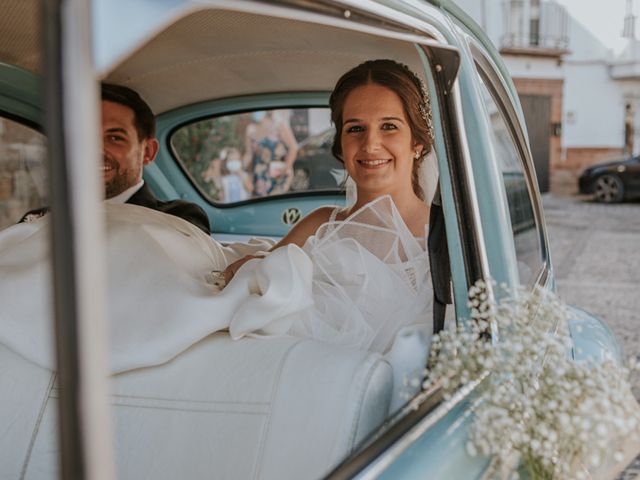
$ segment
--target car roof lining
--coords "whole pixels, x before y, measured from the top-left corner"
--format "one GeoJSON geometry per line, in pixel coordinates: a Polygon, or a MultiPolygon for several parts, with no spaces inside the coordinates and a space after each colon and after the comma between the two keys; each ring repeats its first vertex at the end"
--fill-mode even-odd
{"type": "Polygon", "coordinates": [[[0,30],[2,37],[0,44],[0,61],[33,72],[40,72],[42,59],[40,30],[38,26],[40,15],[39,2],[23,0],[2,0],[2,15],[0,15],[0,30]]]}
{"type": "MultiPolygon", "coordinates": [[[[171,24],[150,39],[110,71],[104,80],[130,87],[138,91],[157,115],[183,106],[210,100],[254,94],[300,91],[330,91],[341,74],[365,60],[377,58],[391,58],[406,64],[423,77],[423,65],[414,42],[315,22],[215,8],[203,8],[190,13],[171,24]]],[[[0,23],[3,40],[0,46],[0,61],[40,74],[42,58],[38,1],[3,0],[4,10],[0,23]]]]}
{"type": "Polygon", "coordinates": [[[213,99],[255,94],[294,91],[330,91],[341,74],[365,60],[375,58],[392,58],[407,64],[415,71],[422,72],[421,60],[413,43],[330,26],[249,13],[211,9],[195,12],[177,21],[161,32],[119,65],[107,76],[107,80],[136,89],[151,105],[157,114],[182,106],[213,99]]]}

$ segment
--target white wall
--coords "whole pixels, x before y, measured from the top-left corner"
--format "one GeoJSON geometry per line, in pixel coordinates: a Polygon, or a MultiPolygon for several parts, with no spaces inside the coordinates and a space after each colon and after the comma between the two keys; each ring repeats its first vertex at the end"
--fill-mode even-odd
{"type": "Polygon", "coordinates": [[[509,55],[503,57],[510,73],[512,77],[521,78],[548,79],[561,79],[565,76],[564,65],[555,59],[530,56],[515,56],[509,55]]]}
{"type": "Polygon", "coordinates": [[[622,93],[619,85],[610,78],[607,64],[603,62],[583,63],[565,62],[565,77],[563,103],[563,129],[561,143],[563,148],[579,147],[583,148],[592,147],[621,148],[624,143],[624,105],[622,93]]]}
{"type": "MultiPolygon", "coordinates": [[[[624,144],[624,96],[633,98],[636,106],[636,118],[640,121],[640,82],[634,81],[625,83],[614,81],[609,74],[608,64],[613,58],[613,52],[608,49],[580,23],[570,16],[568,22],[569,48],[570,53],[562,58],[561,65],[556,60],[526,56],[504,56],[505,62],[512,76],[523,78],[564,78],[562,133],[561,144],[563,148],[578,147],[621,148],[624,144]]],[[[486,31],[494,43],[499,46],[505,27],[503,8],[503,0],[485,0],[486,31]]],[[[482,16],[482,0],[457,0],[458,4],[480,24],[482,16]]],[[[636,148],[640,148],[640,128],[637,129],[636,148]]],[[[527,10],[528,2],[524,3],[527,10]]]]}
{"type": "Polygon", "coordinates": [[[503,0],[453,0],[459,6],[483,28],[493,43],[499,48],[499,41],[504,31],[502,7],[501,7],[503,0]],[[484,7],[484,16],[483,13],[483,5],[484,7]]]}
{"type": "MultiPolygon", "coordinates": [[[[566,60],[575,61],[611,60],[613,56],[612,50],[608,49],[590,32],[579,22],[569,15],[568,36],[569,34],[569,47],[570,53],[565,58],[566,60]]],[[[619,22],[622,23],[622,18],[619,22]]]]}
{"type": "MultiPolygon", "coordinates": [[[[498,50],[506,28],[504,9],[505,0],[459,0],[455,0],[458,5],[480,25],[481,25],[498,50]]],[[[504,57],[506,65],[510,73],[514,77],[537,78],[550,78],[557,79],[563,77],[563,67],[554,59],[545,58],[534,56],[509,56],[504,57]]],[[[522,35],[528,32],[528,2],[523,5],[524,18],[522,35]]]]}

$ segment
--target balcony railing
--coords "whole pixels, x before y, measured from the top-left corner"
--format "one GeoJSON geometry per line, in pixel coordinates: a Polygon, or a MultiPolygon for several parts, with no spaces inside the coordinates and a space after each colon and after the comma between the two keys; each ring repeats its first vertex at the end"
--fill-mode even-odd
{"type": "Polygon", "coordinates": [[[569,44],[568,29],[568,15],[564,7],[555,3],[542,2],[538,6],[535,1],[509,0],[503,3],[504,33],[500,40],[501,51],[526,51],[532,53],[542,54],[559,55],[567,52],[569,44]]]}

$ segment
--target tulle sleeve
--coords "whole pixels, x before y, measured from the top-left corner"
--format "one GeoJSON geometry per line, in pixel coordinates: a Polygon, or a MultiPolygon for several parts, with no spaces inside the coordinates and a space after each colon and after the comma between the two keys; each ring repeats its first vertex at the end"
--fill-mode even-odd
{"type": "Polygon", "coordinates": [[[366,205],[344,221],[326,222],[306,243],[303,249],[309,256],[313,264],[312,288],[315,305],[314,311],[292,327],[292,333],[350,346],[384,353],[389,350],[398,331],[404,326],[421,324],[430,326],[432,322],[431,310],[432,294],[428,258],[424,246],[424,239],[416,239],[404,223],[391,198],[385,195],[366,205]]]}

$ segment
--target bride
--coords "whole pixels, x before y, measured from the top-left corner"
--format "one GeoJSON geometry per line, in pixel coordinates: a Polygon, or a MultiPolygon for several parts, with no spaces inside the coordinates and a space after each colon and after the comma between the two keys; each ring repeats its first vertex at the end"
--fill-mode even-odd
{"type": "MultiPolygon", "coordinates": [[[[432,329],[432,289],[425,241],[429,212],[420,186],[421,166],[432,145],[431,113],[426,91],[418,77],[405,66],[390,60],[372,60],[355,67],[340,78],[329,100],[336,133],[332,153],[343,162],[356,187],[355,203],[346,209],[324,207],[308,215],[263,258],[244,256],[270,246],[239,244],[223,246],[183,220],[131,205],[105,205],[109,270],[107,294],[110,332],[110,369],[112,373],[164,363],[214,331],[228,329],[233,339],[248,335],[299,335],[393,355],[393,341],[405,327],[420,326],[428,336],[432,329]],[[209,272],[226,268],[228,284],[219,289],[209,272]]],[[[55,369],[51,325],[47,216],[33,223],[15,225],[0,233],[0,303],[6,306],[0,315],[0,342],[43,367],[55,369]]]]}
{"type": "MultiPolygon", "coordinates": [[[[430,323],[431,287],[426,243],[429,212],[420,183],[420,168],[431,148],[433,136],[429,99],[423,83],[408,67],[391,60],[372,60],[355,67],[340,78],[330,98],[331,116],[336,129],[332,152],[343,163],[356,188],[355,204],[345,209],[326,207],[317,209],[299,222],[272,250],[292,245],[302,248],[313,263],[313,293],[315,308],[308,311],[305,318],[293,324],[290,333],[317,338],[386,353],[401,327],[413,324],[430,323]]],[[[225,280],[229,281],[243,264],[256,257],[248,256],[232,264],[225,270],[225,280]]]]}

